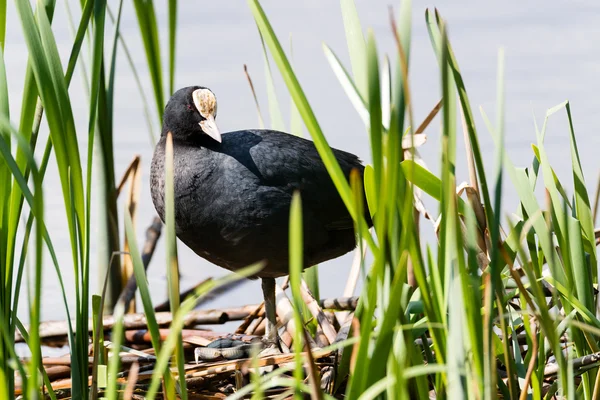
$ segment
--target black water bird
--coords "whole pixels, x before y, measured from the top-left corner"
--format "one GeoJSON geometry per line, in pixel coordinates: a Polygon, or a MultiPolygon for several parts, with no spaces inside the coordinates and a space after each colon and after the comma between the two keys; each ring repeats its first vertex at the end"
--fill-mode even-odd
{"type": "MultiPolygon", "coordinates": [[[[258,261],[266,261],[265,267],[255,276],[261,278],[268,324],[266,335],[270,343],[277,342],[275,306],[275,278],[288,274],[288,229],[290,204],[294,191],[300,191],[302,200],[304,235],[304,261],[306,267],[338,257],[352,250],[356,244],[353,222],[312,142],[289,134],[271,130],[244,130],[220,134],[216,124],[217,104],[215,95],[208,88],[196,86],[181,89],[172,96],[165,109],[161,137],[155,149],[151,169],[151,193],[156,210],[164,222],[165,145],[167,136],[170,132],[173,140],[174,170],[175,217],[177,237],[201,257],[221,267],[234,271],[258,261]]],[[[347,179],[352,169],[358,170],[362,176],[364,168],[357,156],[334,148],[334,154],[347,179]]],[[[371,223],[367,212],[366,220],[371,223]]]]}

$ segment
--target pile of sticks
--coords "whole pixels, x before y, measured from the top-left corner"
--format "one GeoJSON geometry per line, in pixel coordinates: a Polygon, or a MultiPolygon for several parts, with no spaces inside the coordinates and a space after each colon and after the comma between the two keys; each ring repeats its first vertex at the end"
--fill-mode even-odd
{"type": "MultiPolygon", "coordinates": [[[[182,337],[184,342],[186,379],[189,393],[204,398],[221,398],[238,390],[249,382],[249,371],[258,368],[260,373],[295,362],[295,355],[290,351],[296,329],[291,302],[282,286],[276,286],[278,325],[282,354],[261,357],[253,363],[252,359],[226,360],[195,363],[194,358],[194,349],[199,346],[205,346],[217,339],[226,338],[249,342],[258,341],[265,331],[264,303],[224,309],[196,310],[187,315],[182,337]],[[231,321],[241,321],[240,325],[231,333],[210,329],[231,321]]],[[[316,300],[303,281],[301,289],[304,301],[317,326],[314,335],[305,335],[310,351],[299,355],[314,367],[318,376],[315,380],[326,392],[333,393],[336,361],[339,354],[324,348],[347,338],[354,310],[358,301],[358,297],[346,297],[316,300]]],[[[156,359],[151,343],[144,314],[126,314],[124,319],[125,339],[120,352],[111,351],[112,355],[117,354],[121,359],[122,370],[116,380],[122,384],[125,398],[140,398],[148,388],[156,359]]],[[[54,391],[59,398],[70,398],[71,378],[71,361],[69,355],[59,357],[43,357],[43,364],[54,391]]],[[[65,344],[67,336],[67,321],[51,321],[41,323],[40,334],[45,343],[65,344]]],[[[156,312],[161,337],[164,341],[170,332],[169,327],[173,317],[169,311],[156,312]]],[[[108,334],[116,321],[109,314],[103,318],[104,331],[108,334]]],[[[265,395],[278,395],[286,390],[282,388],[272,390],[265,395]]],[[[89,361],[90,371],[95,357],[90,351],[89,361]]],[[[177,368],[172,368],[172,374],[177,377],[177,368]]],[[[307,382],[312,371],[307,368],[307,382]]],[[[22,341],[22,337],[17,334],[15,340],[22,341]]],[[[111,344],[107,339],[106,344],[109,348],[111,344]]]]}

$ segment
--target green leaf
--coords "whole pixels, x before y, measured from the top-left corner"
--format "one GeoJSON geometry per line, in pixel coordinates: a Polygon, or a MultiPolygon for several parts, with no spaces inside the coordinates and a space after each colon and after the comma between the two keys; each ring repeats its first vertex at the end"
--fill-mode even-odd
{"type": "MultiPolygon", "coordinates": [[[[401,163],[402,169],[406,179],[418,187],[433,198],[439,201],[441,200],[441,195],[442,185],[441,180],[426,169],[412,160],[406,160],[401,163]]],[[[465,207],[465,203],[463,199],[459,197],[458,200],[458,209],[461,214],[464,214],[465,207]]]]}
{"type": "Polygon", "coordinates": [[[592,312],[595,312],[594,299],[594,291],[592,273],[592,269],[586,258],[583,246],[583,234],[581,222],[575,218],[568,216],[569,248],[573,275],[577,297],[586,308],[592,312]]]}
{"type": "MultiPolygon", "coordinates": [[[[153,88],[157,114],[162,124],[162,117],[165,104],[164,99],[164,91],[162,73],[162,63],[160,48],[158,29],[154,7],[152,0],[133,0],[134,5],[146,56],[147,63],[153,88]]],[[[174,11],[170,6],[169,17],[170,24],[174,16],[174,11]]],[[[172,49],[174,61],[174,45],[172,49]]],[[[169,39],[174,42],[174,37],[169,39]]],[[[169,58],[171,61],[171,52],[169,58]]],[[[173,29],[170,25],[169,29],[173,29]]]]}
{"type": "Polygon", "coordinates": [[[277,98],[269,61],[267,50],[265,46],[264,41],[261,34],[261,42],[263,50],[263,54],[265,73],[265,77],[267,89],[267,94],[269,106],[269,111],[271,123],[271,129],[281,131],[285,131],[285,125],[279,104],[279,102],[277,98]]]}
{"type": "MultiPolygon", "coordinates": [[[[292,100],[290,103],[290,132],[296,136],[303,137],[303,129],[302,118],[296,105],[292,100]]],[[[293,53],[292,38],[290,33],[290,56],[293,64],[293,53]]]]}
{"type": "Polygon", "coordinates": [[[378,57],[374,35],[371,29],[369,30],[367,51],[368,89],[370,124],[370,139],[373,165],[375,176],[375,188],[378,199],[381,194],[382,187],[383,161],[383,134],[381,126],[382,121],[381,104],[381,89],[379,77],[379,70],[378,57]]]}
{"type": "MultiPolygon", "coordinates": [[[[167,135],[165,150],[165,191],[164,195],[165,201],[166,248],[168,272],[167,275],[168,280],[170,309],[170,313],[176,313],[180,306],[180,294],[179,273],[177,253],[174,183],[173,149],[172,134],[167,135]]],[[[187,400],[187,387],[185,379],[185,358],[181,334],[179,334],[177,342],[175,358],[178,370],[179,380],[179,390],[182,400],[187,400]]]]}
{"type": "Polygon", "coordinates": [[[167,375],[170,376],[168,367],[170,358],[177,345],[182,330],[184,326],[186,317],[197,305],[201,298],[214,289],[231,283],[246,277],[252,276],[259,272],[265,266],[261,262],[238,270],[221,278],[208,281],[196,288],[193,294],[184,301],[176,314],[174,314],[170,327],[170,333],[158,354],[151,383],[146,396],[147,399],[152,400],[156,395],[162,379],[161,375],[163,371],[167,371],[167,375]]]}
{"type": "MultiPolygon", "coordinates": [[[[590,265],[594,266],[597,265],[597,253],[595,240],[593,215],[591,211],[590,201],[581,164],[575,135],[570,107],[570,103],[567,102],[565,106],[569,123],[571,155],[573,178],[574,184],[576,215],[581,223],[584,235],[584,240],[589,244],[586,247],[591,256],[590,265]]],[[[593,275],[598,279],[598,274],[594,271],[593,275]]]]}
{"type": "Polygon", "coordinates": [[[169,33],[169,93],[172,94],[175,92],[174,82],[175,78],[175,62],[176,44],[177,22],[177,16],[178,0],[169,0],[168,5],[169,25],[168,23],[169,33]]]}
{"type": "Polygon", "coordinates": [[[366,55],[367,53],[365,41],[357,9],[354,0],[340,0],[342,14],[349,54],[350,56],[353,74],[356,86],[364,98],[366,98],[368,91],[366,55]]]}
{"type": "Polygon", "coordinates": [[[377,205],[377,200],[375,184],[375,173],[372,165],[369,164],[365,166],[364,175],[364,189],[367,202],[371,217],[373,217],[377,211],[378,203],[377,205]]]}
{"type": "MultiPolygon", "coordinates": [[[[295,328],[293,344],[295,353],[298,354],[302,353],[304,340],[303,335],[304,324],[300,311],[303,306],[302,296],[300,291],[301,283],[301,277],[304,263],[303,256],[304,251],[303,240],[302,207],[300,193],[296,191],[293,195],[290,209],[289,232],[289,257],[290,263],[289,267],[290,275],[290,285],[292,292],[292,298],[294,305],[293,309],[295,328]]],[[[301,357],[296,357],[296,367],[294,371],[294,377],[298,382],[303,380],[303,365],[301,357]]],[[[302,393],[297,390],[293,396],[297,399],[302,399],[302,393]]]]}
{"type": "MultiPolygon", "coordinates": [[[[130,256],[132,260],[134,268],[134,274],[142,301],[148,328],[150,334],[152,346],[155,350],[155,354],[159,354],[161,350],[161,342],[159,330],[153,306],[143,263],[136,242],[137,240],[129,210],[125,210],[124,214],[125,226],[125,231],[130,249],[130,256]]],[[[157,364],[155,368],[155,374],[164,379],[167,388],[172,387],[173,383],[170,371],[164,369],[160,369],[157,364]]]]}
{"type": "Polygon", "coordinates": [[[327,60],[350,101],[356,110],[366,127],[369,127],[370,121],[369,110],[367,109],[367,105],[363,97],[348,73],[332,50],[327,45],[323,43],[323,49],[327,60]]]}

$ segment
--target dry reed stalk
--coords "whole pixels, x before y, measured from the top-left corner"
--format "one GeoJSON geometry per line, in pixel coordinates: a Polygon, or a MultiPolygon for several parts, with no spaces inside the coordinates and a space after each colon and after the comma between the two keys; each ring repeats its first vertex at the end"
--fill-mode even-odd
{"type": "Polygon", "coordinates": [[[260,128],[264,127],[264,122],[260,108],[260,107],[256,94],[252,80],[248,71],[247,65],[245,63],[243,67],[244,68],[244,72],[250,87],[253,97],[257,111],[257,113],[259,120],[259,126],[260,128]]]}
{"type": "Polygon", "coordinates": [[[251,325],[246,329],[245,334],[253,335],[257,335],[259,331],[263,331],[264,332],[266,328],[266,321],[265,316],[263,311],[262,315],[255,319],[251,325]]]}
{"type": "MultiPolygon", "coordinates": [[[[359,340],[357,340],[352,347],[352,351],[350,359],[350,373],[353,374],[356,364],[356,359],[358,354],[359,348],[359,340]]],[[[351,328],[352,326],[353,337],[360,339],[360,321],[352,313],[352,317],[350,323],[351,328]]]]}
{"type": "MultiPolygon", "coordinates": [[[[305,344],[304,348],[306,356],[305,363],[305,368],[307,372],[309,383],[312,389],[311,392],[311,399],[323,400],[323,395],[320,387],[321,385],[320,376],[316,368],[316,364],[309,346],[310,339],[311,339],[305,329],[303,329],[304,343],[305,344]]],[[[305,285],[304,281],[301,282],[305,285]]]]}
{"type": "Polygon", "coordinates": [[[139,371],[139,364],[134,363],[130,366],[128,377],[127,384],[125,388],[123,396],[124,400],[129,400],[132,398],[134,389],[137,382],[138,375],[139,371]]]}
{"type": "MultiPolygon", "coordinates": [[[[209,375],[226,373],[245,368],[252,369],[251,359],[242,359],[238,360],[234,360],[220,361],[203,364],[186,364],[186,377],[204,377],[209,375]]],[[[296,354],[291,353],[289,354],[280,354],[263,357],[255,361],[258,367],[277,365],[294,362],[296,354]]],[[[322,349],[311,350],[313,358],[318,359],[329,356],[332,352],[322,349]]],[[[152,371],[140,373],[140,376],[151,376],[152,371]]],[[[307,355],[304,352],[297,355],[304,360],[307,355]]],[[[177,368],[172,368],[172,373],[177,374],[177,368]]]]}
{"type": "Polygon", "coordinates": [[[442,100],[440,99],[430,112],[419,126],[415,131],[414,134],[417,135],[424,132],[431,122],[442,108],[442,100]]]}
{"type": "Polygon", "coordinates": [[[264,313],[264,300],[253,312],[248,315],[236,330],[235,333],[242,333],[247,332],[247,330],[253,321],[259,316],[261,312],[264,313]]]}
{"type": "Polygon", "coordinates": [[[280,335],[280,339],[284,342],[287,347],[290,347],[295,330],[295,322],[293,318],[293,308],[291,303],[284,291],[279,285],[276,285],[276,312],[281,326],[285,327],[285,332],[280,335]]]}
{"type": "MultiPolygon", "coordinates": [[[[128,194],[125,200],[126,207],[131,215],[134,226],[135,228],[137,205],[139,201],[141,182],[140,156],[136,155],[125,171],[117,188],[116,193],[117,197],[119,196],[125,184],[129,182],[128,189],[128,194]]],[[[122,264],[122,287],[126,287],[133,274],[133,266],[131,258],[127,255],[123,257],[122,264]]],[[[126,308],[127,312],[132,313],[136,311],[135,298],[133,297],[126,308]]],[[[123,251],[125,253],[129,253],[129,244],[126,237],[124,238],[123,251]]]]}
{"type": "MultiPolygon", "coordinates": [[[[343,295],[345,297],[351,297],[355,292],[359,276],[362,263],[366,255],[366,242],[364,239],[361,246],[357,246],[355,250],[351,268],[344,290],[343,295]]],[[[347,310],[336,314],[337,321],[340,325],[344,322],[348,314],[347,310]]]]}
{"type": "MultiPolygon", "coordinates": [[[[192,326],[206,324],[211,325],[244,319],[259,306],[256,304],[222,309],[199,310],[195,310],[187,314],[185,321],[185,326],[192,326]]],[[[68,326],[67,321],[45,321],[40,324],[40,336],[42,339],[64,337],[68,334],[68,326]]],[[[339,298],[331,298],[320,300],[319,305],[322,309],[341,310],[355,310],[358,301],[358,297],[341,297],[339,298]]],[[[125,330],[145,329],[147,325],[144,313],[126,314],[123,321],[125,330]]],[[[157,323],[161,326],[168,326],[172,321],[172,314],[169,312],[156,312],[157,323]]],[[[106,332],[114,326],[115,321],[113,316],[108,315],[103,317],[103,328],[106,332]]],[[[15,334],[15,342],[21,342],[24,340],[18,331],[15,334]]],[[[90,319],[90,332],[93,325],[90,319]]],[[[282,290],[280,286],[278,290],[282,290]]]]}
{"type": "MultiPolygon", "coordinates": [[[[226,338],[249,342],[257,338],[255,336],[211,331],[203,330],[183,329],[181,333],[184,341],[193,340],[202,340],[194,338],[203,338],[212,341],[219,339],[226,338]]],[[[151,343],[149,331],[143,330],[125,331],[125,339],[131,343],[151,343]]],[[[159,332],[161,340],[166,340],[170,333],[170,329],[159,329],[159,332]]]]}
{"type": "Polygon", "coordinates": [[[317,321],[318,327],[316,335],[316,341],[320,348],[332,343],[335,339],[337,334],[334,328],[325,315],[309,289],[305,281],[302,279],[301,286],[301,292],[303,299],[312,315],[317,321]]]}
{"type": "MultiPolygon", "coordinates": [[[[62,357],[57,358],[55,357],[42,357],[42,364],[49,367],[60,366],[64,366],[71,367],[71,357],[66,358],[62,357]]],[[[128,365],[134,363],[154,363],[156,358],[148,356],[121,356],[121,363],[128,365]]],[[[88,361],[91,367],[94,358],[89,356],[88,361]]]]}
{"type": "Polygon", "coordinates": [[[51,382],[60,379],[69,377],[71,373],[71,369],[70,366],[62,365],[54,365],[56,366],[52,366],[44,368],[48,377],[51,382]]]}
{"type": "MultiPolygon", "coordinates": [[[[146,231],[146,240],[142,252],[142,259],[144,268],[146,271],[155,250],[157,242],[161,235],[162,229],[162,222],[159,217],[154,217],[151,224],[146,231]]],[[[137,287],[135,276],[131,275],[128,280],[119,298],[124,304],[127,310],[131,301],[135,298],[135,294],[137,287]]]]}

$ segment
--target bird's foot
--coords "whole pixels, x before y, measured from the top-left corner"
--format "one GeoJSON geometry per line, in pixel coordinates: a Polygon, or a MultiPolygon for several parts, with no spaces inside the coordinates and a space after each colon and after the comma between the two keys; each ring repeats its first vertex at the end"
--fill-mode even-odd
{"type": "Polygon", "coordinates": [[[278,336],[274,338],[268,338],[266,337],[262,339],[263,349],[258,355],[260,357],[265,357],[275,355],[283,354],[282,350],[281,350],[279,337],[278,336]]]}

